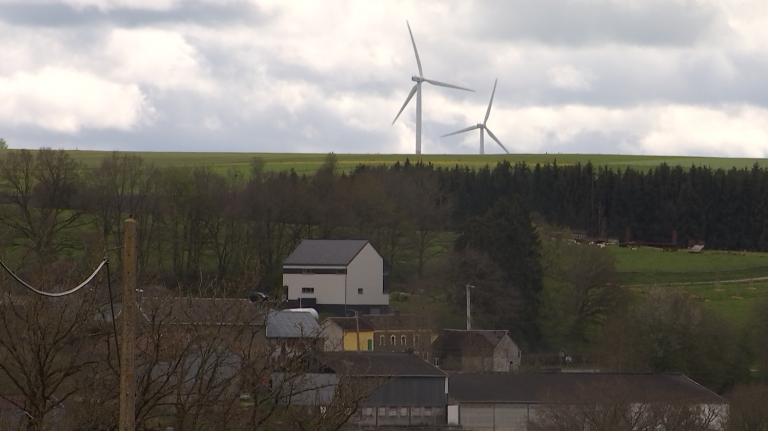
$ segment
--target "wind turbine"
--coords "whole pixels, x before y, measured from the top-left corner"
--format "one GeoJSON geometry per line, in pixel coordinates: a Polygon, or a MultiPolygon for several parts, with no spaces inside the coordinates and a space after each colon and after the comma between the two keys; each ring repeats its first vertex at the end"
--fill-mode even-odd
{"type": "Polygon", "coordinates": [[[481,125],[480,123],[455,132],[444,135],[441,137],[445,137],[469,131],[476,129],[480,129],[480,141],[479,154],[482,155],[484,154],[484,133],[487,132],[492,139],[509,155],[509,152],[492,132],[486,125],[489,117],[497,83],[497,79],[496,79],[493,90],[491,98],[489,103],[484,121],[481,125]]]}
{"type": "Polygon", "coordinates": [[[470,89],[425,78],[423,74],[421,63],[412,33],[408,21],[406,21],[413,46],[419,71],[419,75],[411,78],[416,83],[407,97],[403,105],[392,123],[393,125],[409,102],[416,93],[416,154],[421,154],[421,108],[422,104],[421,87],[422,82],[427,82],[434,85],[439,86],[458,89],[468,91],[475,91],[470,89]]]}

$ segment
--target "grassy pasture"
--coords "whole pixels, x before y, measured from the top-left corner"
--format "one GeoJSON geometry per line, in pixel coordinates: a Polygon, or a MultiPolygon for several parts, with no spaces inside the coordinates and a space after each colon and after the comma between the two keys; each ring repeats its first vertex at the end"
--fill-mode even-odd
{"type": "Polygon", "coordinates": [[[651,247],[623,248],[610,245],[607,249],[615,255],[617,269],[621,275],[623,283],[631,285],[638,284],[666,284],[708,282],[743,279],[761,277],[768,277],[768,254],[762,253],[705,250],[701,253],[689,253],[683,249],[676,251],[665,251],[651,247]]]}
{"type": "Polygon", "coordinates": [[[684,290],[690,297],[719,312],[735,323],[743,324],[749,317],[753,306],[761,300],[768,297],[768,279],[749,281],[743,279],[768,277],[768,254],[744,252],[705,251],[697,254],[681,250],[675,252],[646,247],[630,248],[608,247],[607,251],[615,255],[617,268],[624,282],[634,291],[640,295],[653,286],[667,286],[684,290]]]}
{"type": "MultiPolygon", "coordinates": [[[[370,165],[391,165],[398,161],[402,164],[407,158],[413,163],[420,161],[433,164],[438,167],[451,168],[457,165],[478,169],[487,165],[493,166],[500,161],[507,160],[512,163],[525,162],[530,165],[550,163],[556,161],[559,165],[584,164],[590,161],[596,166],[605,166],[615,169],[624,169],[628,167],[640,170],[647,170],[665,162],[672,167],[678,165],[687,168],[693,165],[729,169],[733,167],[741,168],[750,167],[756,162],[764,166],[768,166],[768,159],[654,156],[609,155],[601,154],[542,154],[480,155],[462,155],[450,154],[446,155],[380,154],[337,154],[338,168],[346,172],[361,164],[370,165]]],[[[326,154],[274,153],[225,153],[207,152],[203,153],[181,152],[131,152],[158,166],[212,166],[221,173],[231,169],[247,173],[250,161],[254,157],[262,157],[266,163],[264,168],[268,171],[280,171],[293,169],[298,173],[312,173],[323,164],[326,154]]],[[[69,152],[73,157],[91,167],[96,167],[107,152],[74,150],[69,152]]]]}

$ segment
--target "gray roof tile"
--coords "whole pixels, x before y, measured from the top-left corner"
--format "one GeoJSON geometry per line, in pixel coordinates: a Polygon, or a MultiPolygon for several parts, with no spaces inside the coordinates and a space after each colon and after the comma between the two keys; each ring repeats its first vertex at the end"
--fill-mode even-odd
{"type": "Polygon", "coordinates": [[[286,265],[315,265],[322,266],[326,265],[331,266],[349,264],[368,242],[367,240],[335,239],[304,239],[286,259],[283,264],[286,265]]]}

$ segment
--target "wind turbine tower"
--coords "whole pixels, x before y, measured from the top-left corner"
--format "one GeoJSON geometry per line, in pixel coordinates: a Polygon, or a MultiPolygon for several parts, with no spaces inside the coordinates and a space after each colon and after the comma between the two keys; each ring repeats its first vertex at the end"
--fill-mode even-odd
{"type": "Polygon", "coordinates": [[[470,89],[429,79],[425,78],[423,74],[422,67],[417,49],[409,23],[406,20],[419,71],[419,76],[412,76],[411,80],[416,83],[412,89],[392,123],[393,125],[416,93],[416,154],[421,154],[421,134],[422,125],[421,121],[422,101],[421,87],[423,82],[427,82],[434,85],[439,86],[458,89],[468,91],[475,91],[470,89]]]}
{"type": "Polygon", "coordinates": [[[487,110],[486,115],[482,124],[481,123],[441,136],[444,137],[454,135],[476,129],[480,129],[480,139],[479,154],[484,155],[484,135],[486,131],[492,139],[508,154],[510,153],[486,125],[489,117],[497,83],[496,79],[490,101],[487,110]]]}

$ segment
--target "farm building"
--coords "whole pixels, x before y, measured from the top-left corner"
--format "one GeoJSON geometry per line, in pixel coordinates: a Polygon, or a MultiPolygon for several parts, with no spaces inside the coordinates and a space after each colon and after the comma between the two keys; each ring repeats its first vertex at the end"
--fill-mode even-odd
{"type": "Polygon", "coordinates": [[[436,363],[443,369],[453,371],[478,372],[482,371],[489,372],[509,372],[518,370],[521,360],[521,350],[512,339],[507,330],[464,330],[444,329],[432,345],[432,355],[436,363]]]}
{"type": "Polygon", "coordinates": [[[336,351],[374,350],[374,336],[373,327],[364,318],[346,317],[329,317],[322,322],[322,326],[326,336],[326,338],[323,350],[327,352],[336,351]]]}
{"type": "MultiPolygon", "coordinates": [[[[306,405],[320,408],[330,403],[339,392],[335,386],[339,381],[352,382],[351,389],[357,388],[365,391],[364,399],[350,421],[362,427],[402,426],[440,426],[445,424],[448,381],[447,374],[414,354],[391,352],[343,351],[318,354],[317,359],[320,366],[316,371],[305,374],[302,389],[294,392],[289,398],[281,401],[294,406],[306,405]]],[[[283,377],[277,372],[273,380],[280,381],[283,377]]]]}
{"type": "Polygon", "coordinates": [[[433,335],[426,318],[422,316],[411,314],[402,314],[396,312],[392,314],[363,316],[365,320],[373,327],[374,350],[378,351],[401,352],[411,352],[427,361],[431,361],[431,350],[433,335]]]}
{"type": "Polygon", "coordinates": [[[703,425],[716,427],[723,424],[729,408],[726,400],[681,374],[609,373],[515,373],[508,374],[490,373],[458,373],[450,375],[449,388],[448,423],[477,431],[526,431],[530,429],[572,429],[567,421],[591,421],[598,429],[631,429],[625,421],[650,424],[646,429],[661,429],[663,424],[683,418],[701,425],[698,429],[711,429],[703,425]],[[552,428],[556,421],[561,427],[552,428]]]}
{"type": "Polygon", "coordinates": [[[345,316],[348,310],[355,310],[362,313],[371,314],[386,312],[389,302],[389,296],[385,288],[384,273],[384,261],[368,240],[347,240],[305,239],[298,246],[286,259],[283,264],[283,283],[287,288],[287,303],[289,308],[298,308],[311,307],[321,312],[329,312],[345,316]]]}

